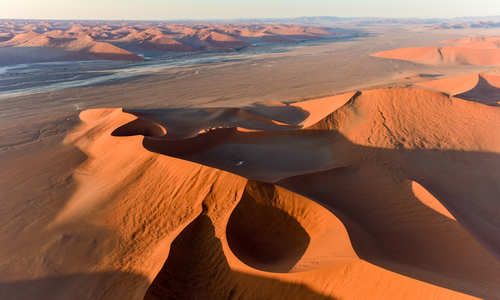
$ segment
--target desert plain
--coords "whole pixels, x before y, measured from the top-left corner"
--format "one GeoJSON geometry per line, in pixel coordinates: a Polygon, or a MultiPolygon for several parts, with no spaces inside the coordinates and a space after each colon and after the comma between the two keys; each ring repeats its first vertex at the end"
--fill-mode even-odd
{"type": "Polygon", "coordinates": [[[352,22],[335,25],[243,24],[119,24],[51,24],[5,21],[1,30],[0,53],[5,70],[0,76],[0,299],[500,299],[500,28],[494,26],[363,23],[352,22]],[[66,85],[73,69],[87,68],[85,81],[101,72],[112,79],[66,85]],[[201,57],[218,57],[208,63],[164,64],[201,57]],[[25,80],[23,88],[12,88],[12,82],[25,80]],[[124,69],[134,76],[112,77],[124,69]],[[45,77],[57,75],[49,89],[45,77]]]}

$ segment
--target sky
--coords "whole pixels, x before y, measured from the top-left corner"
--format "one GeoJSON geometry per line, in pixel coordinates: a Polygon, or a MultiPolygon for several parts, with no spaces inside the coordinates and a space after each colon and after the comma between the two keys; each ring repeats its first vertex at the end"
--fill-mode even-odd
{"type": "Polygon", "coordinates": [[[194,19],[226,19],[282,17],[319,16],[362,17],[400,17],[441,18],[471,16],[493,16],[500,15],[500,0],[211,0],[62,0],[0,0],[0,18],[49,19],[76,19],[163,20],[194,19]]]}

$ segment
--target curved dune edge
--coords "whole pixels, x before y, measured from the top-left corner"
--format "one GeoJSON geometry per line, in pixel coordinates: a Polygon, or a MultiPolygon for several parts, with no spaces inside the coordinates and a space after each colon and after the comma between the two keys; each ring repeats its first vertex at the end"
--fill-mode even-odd
{"type": "Polygon", "coordinates": [[[339,95],[309,100],[298,102],[291,104],[291,106],[297,107],[309,113],[309,116],[303,121],[299,124],[304,128],[307,128],[314,125],[345,104],[355,96],[359,92],[350,92],[339,95]]]}
{"type": "Polygon", "coordinates": [[[428,207],[432,209],[442,215],[446,217],[456,221],[456,220],[450,212],[428,191],[416,181],[411,181],[411,188],[414,195],[418,200],[428,207]]]}
{"type": "MultiPolygon", "coordinates": [[[[428,298],[440,299],[494,298],[500,290],[499,282],[494,280],[500,271],[499,261],[491,254],[498,250],[494,209],[496,204],[495,186],[499,168],[500,139],[494,130],[500,119],[499,108],[447,97],[439,93],[418,89],[365,90],[307,130],[249,132],[240,138],[231,128],[217,129],[202,137],[211,142],[214,138],[218,148],[202,157],[193,156],[193,150],[184,152],[185,139],[168,139],[172,129],[155,119],[123,134],[112,134],[116,129],[135,121],[138,117],[118,109],[100,109],[81,112],[82,124],[67,137],[66,143],[77,146],[89,157],[74,174],[79,187],[50,228],[68,228],[74,224],[92,224],[113,229],[113,244],[101,258],[85,270],[89,273],[108,270],[140,274],[150,282],[144,282],[132,277],[116,275],[97,282],[78,281],[93,298],[119,298],[124,296],[124,284],[135,289],[126,298],[153,299],[161,297],[220,299],[239,297],[243,299],[267,298],[310,299],[362,298],[379,299],[428,298]],[[253,232],[274,223],[276,215],[295,224],[295,238],[284,240],[262,233],[254,243],[269,243],[271,248],[286,244],[293,254],[250,257],[249,244],[227,241],[243,232],[253,232]],[[261,176],[267,183],[247,179],[245,174],[258,175],[289,164],[299,171],[286,176],[261,176]],[[224,165],[234,144],[252,149],[244,153],[243,164],[224,165]],[[146,143],[152,140],[177,153],[176,158],[149,150],[146,143]],[[250,158],[258,151],[266,153],[258,164],[250,158]],[[325,168],[310,168],[310,161],[326,164],[325,168]],[[252,194],[264,208],[244,199],[252,194]],[[295,168],[301,161],[296,153],[303,153],[304,168],[295,168]],[[307,156],[323,149],[329,156],[307,156]],[[266,197],[269,189],[277,196],[266,197]],[[242,206],[248,212],[248,216],[242,216],[242,206]],[[254,225],[243,218],[252,217],[254,225]],[[317,144],[308,149],[311,140],[317,144]]],[[[291,229],[278,223],[276,231],[291,229]]]]}
{"type": "Polygon", "coordinates": [[[414,84],[415,86],[443,92],[449,95],[460,99],[478,102],[484,104],[496,106],[500,100],[500,76],[487,73],[477,73],[474,74],[422,82],[414,84]]]}
{"type": "Polygon", "coordinates": [[[419,63],[434,65],[438,64],[443,63],[443,59],[440,53],[440,47],[411,47],[409,48],[402,48],[398,49],[379,52],[371,54],[371,56],[381,58],[411,61],[419,63]]]}
{"type": "Polygon", "coordinates": [[[478,84],[479,78],[479,74],[471,74],[462,76],[447,78],[421,82],[413,84],[416,86],[426,88],[433,90],[440,91],[452,96],[458,94],[463,93],[472,89],[478,84]]]}
{"type": "Polygon", "coordinates": [[[293,193],[285,189],[268,184],[252,181],[248,181],[239,204],[232,213],[227,224],[226,235],[231,250],[242,261],[257,269],[272,272],[300,272],[322,268],[352,261],[358,258],[353,250],[346,230],[342,222],[326,209],[311,200],[293,193]]]}

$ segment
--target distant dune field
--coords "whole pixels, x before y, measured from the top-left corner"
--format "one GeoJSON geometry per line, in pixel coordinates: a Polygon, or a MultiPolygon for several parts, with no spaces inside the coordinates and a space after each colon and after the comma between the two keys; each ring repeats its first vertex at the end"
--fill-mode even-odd
{"type": "Polygon", "coordinates": [[[249,47],[257,44],[278,42],[283,43],[293,43],[299,41],[321,39],[327,37],[341,36],[342,33],[330,28],[309,26],[273,24],[201,24],[139,23],[134,24],[129,22],[124,23],[88,22],[79,23],[75,22],[55,21],[40,22],[27,24],[20,21],[1,21],[0,26],[0,63],[15,63],[70,60],[104,59],[113,60],[143,60],[142,55],[158,55],[162,53],[225,50],[235,50],[249,47]]]}

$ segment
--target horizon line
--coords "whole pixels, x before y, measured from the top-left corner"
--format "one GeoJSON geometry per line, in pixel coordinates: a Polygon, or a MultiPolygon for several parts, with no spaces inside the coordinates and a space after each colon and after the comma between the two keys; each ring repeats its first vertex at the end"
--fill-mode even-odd
{"type": "Polygon", "coordinates": [[[256,17],[234,18],[190,18],[168,19],[122,19],[118,18],[102,19],[80,18],[18,18],[0,17],[0,20],[27,21],[139,21],[162,22],[169,21],[167,22],[184,21],[226,21],[249,20],[287,20],[307,18],[327,18],[350,19],[375,19],[398,20],[446,20],[461,19],[500,18],[500,15],[476,16],[467,16],[445,17],[388,17],[366,16],[328,16],[312,15],[306,16],[288,17],[256,17]]]}

